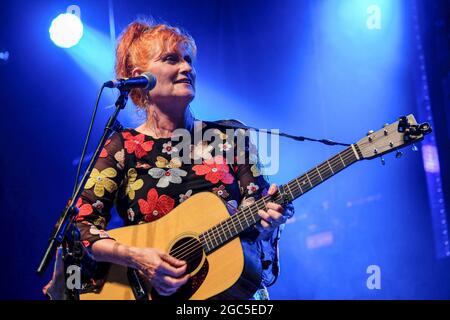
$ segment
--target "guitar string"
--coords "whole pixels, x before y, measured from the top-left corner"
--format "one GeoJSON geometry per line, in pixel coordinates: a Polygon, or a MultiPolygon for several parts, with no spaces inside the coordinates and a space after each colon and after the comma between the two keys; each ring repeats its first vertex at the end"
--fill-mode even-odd
{"type": "MultiPolygon", "coordinates": [[[[192,252],[197,250],[203,245],[195,240],[197,239],[193,239],[178,248],[174,252],[170,253],[174,256],[180,253],[185,253],[179,258],[184,258],[192,252]],[[186,250],[190,250],[187,253],[186,250]]],[[[326,161],[331,162],[335,161],[338,162],[342,159],[345,166],[342,169],[354,163],[356,161],[352,161],[350,164],[345,165],[345,161],[349,160],[351,158],[350,155],[354,156],[353,151],[350,147],[342,152],[343,158],[338,156],[342,153],[336,155],[328,160],[326,161]],[[342,158],[339,161],[338,158],[342,158]]],[[[217,240],[217,235],[224,234],[219,230],[219,226],[225,222],[223,221],[209,230],[203,233],[202,235],[206,235],[208,233],[213,233],[208,236],[216,241],[215,242],[219,245],[223,243],[222,237],[220,235],[220,241],[217,240]]],[[[238,214],[230,218],[231,220],[236,220],[236,218],[242,227],[241,219],[243,215],[246,221],[247,221],[246,215],[252,212],[251,206],[241,209],[238,214]]],[[[259,205],[262,201],[265,205],[265,200],[272,199],[269,195],[258,200],[254,205],[259,209],[259,205]]],[[[315,181],[320,175],[318,172],[306,177],[311,181],[315,181]]],[[[282,197],[279,193],[276,197],[275,201],[280,200],[284,199],[277,199],[282,197]]],[[[299,188],[295,188],[294,192],[301,190],[301,194],[300,195],[305,193],[299,188]]],[[[332,170],[330,170],[332,174],[325,179],[327,179],[334,175],[332,170]]],[[[325,162],[315,167],[317,168],[325,164],[325,162]]],[[[306,192],[312,189],[314,187],[310,187],[306,192]]],[[[224,226],[221,226],[223,231],[225,231],[224,226]]],[[[323,181],[321,177],[321,181],[316,186],[323,181]]],[[[288,184],[293,182],[293,181],[289,182],[288,184]]],[[[229,219],[225,220],[225,221],[229,221],[229,219]]],[[[206,238],[205,241],[209,241],[206,238]]],[[[309,171],[314,170],[313,168],[309,171]]],[[[291,191],[294,189],[290,189],[291,191]]],[[[234,226],[235,221],[233,223],[234,226]]],[[[229,231],[231,231],[229,227],[229,231]]],[[[239,232],[236,233],[239,234],[239,232]]]]}
{"type": "MultiPolygon", "coordinates": [[[[218,245],[224,242],[221,236],[220,237],[220,241],[217,240],[217,235],[223,234],[223,230],[224,231],[226,232],[224,226],[222,225],[224,221],[203,233],[203,235],[209,234],[207,235],[211,238],[210,239],[214,239],[217,244],[218,245]],[[218,230],[220,225],[222,227],[222,231],[218,230]]],[[[196,239],[193,239],[178,248],[171,254],[175,256],[179,254],[181,249],[182,250],[186,250],[190,249],[197,250],[201,244],[200,245],[196,239]],[[194,245],[194,248],[192,248],[192,245],[194,245]]],[[[254,206],[249,206],[239,211],[239,214],[235,215],[230,218],[232,220],[238,220],[238,221],[242,228],[242,223],[244,219],[247,220],[246,216],[248,213],[252,213],[252,207],[254,206]],[[244,218],[243,220],[242,218],[243,216],[244,218]],[[249,212],[244,212],[247,211],[249,212]]],[[[264,200],[268,200],[272,198],[269,195],[258,200],[254,205],[258,209],[262,209],[258,207],[260,203],[261,205],[261,201],[264,205],[266,204],[264,200]]],[[[349,151],[353,151],[349,148],[342,152],[344,162],[350,159],[349,158],[350,154],[343,155],[349,151]]],[[[309,176],[309,180],[316,181],[320,174],[316,173],[309,176]]],[[[340,154],[333,156],[330,160],[326,161],[331,162],[335,161],[339,163],[340,159],[338,160],[340,154]]],[[[301,191],[301,194],[306,193],[301,190],[302,189],[297,188],[289,190],[294,190],[294,192],[301,191]]],[[[271,199],[276,201],[279,200],[284,200],[282,199],[277,199],[281,197],[279,194],[276,197],[276,199],[271,199]]],[[[183,257],[193,251],[191,250],[187,252],[182,252],[185,253],[183,257]]],[[[333,171],[331,169],[331,175],[327,177],[327,179],[331,177],[333,175],[333,171]]],[[[317,168],[325,164],[325,163],[318,165],[317,168]]],[[[354,162],[347,164],[347,166],[353,163],[354,162]]],[[[228,226],[228,231],[231,231],[229,227],[228,226]]],[[[233,221],[233,225],[234,225],[236,221],[233,221]]],[[[205,239],[205,241],[209,241],[206,238],[205,239]]],[[[208,242],[212,243],[212,241],[211,240],[208,242]]],[[[294,180],[289,183],[291,183],[296,180],[294,180]]],[[[225,221],[229,221],[229,219],[225,220],[225,221]]],[[[311,188],[306,191],[313,189],[311,188]]],[[[208,247],[210,246],[207,243],[208,247]]],[[[310,169],[313,170],[315,169],[310,169]]],[[[239,233],[238,231],[237,234],[239,233]]]]}
{"type": "MultiPolygon", "coordinates": [[[[300,191],[299,195],[293,197],[293,199],[304,194],[324,181],[319,171],[319,168],[328,162],[329,167],[324,172],[324,168],[320,169],[325,175],[325,180],[326,180],[358,160],[356,157],[351,162],[346,165],[345,162],[347,161],[355,155],[353,149],[350,147],[315,167],[316,170],[311,169],[312,173],[308,176],[309,171],[304,174],[309,180],[312,186],[311,180],[315,182],[319,177],[321,181],[305,191],[299,186],[298,178],[295,179],[284,185],[287,186],[295,181],[294,188],[288,188],[291,195],[300,191]],[[344,166],[336,172],[333,171],[331,164],[334,166],[341,161],[344,166]],[[327,172],[332,174],[326,176],[327,172]]],[[[279,202],[283,200],[280,194],[277,194],[275,198],[269,197],[264,197],[260,199],[251,206],[244,208],[238,212],[238,214],[220,223],[202,234],[203,235],[213,233],[208,236],[216,240],[217,245],[220,245],[224,243],[220,234],[225,231],[225,238],[227,235],[225,229],[223,225],[227,223],[225,222],[237,219],[242,228],[242,215],[248,225],[247,215],[252,212],[252,208],[255,207],[259,210],[259,205],[262,201],[265,205],[265,200],[271,199],[272,201],[279,202]],[[220,241],[217,241],[217,235],[220,236],[220,241]],[[222,231],[218,230],[221,225],[222,231]]],[[[178,248],[178,253],[173,252],[174,256],[180,253],[185,253],[179,258],[189,257],[185,260],[191,261],[189,258],[194,249],[197,253],[194,257],[198,257],[199,253],[203,252],[199,250],[203,245],[194,239],[186,248],[186,246],[178,248]],[[187,250],[190,249],[188,252],[179,250],[187,250]],[[191,248],[193,244],[195,248],[191,248]]],[[[361,149],[365,149],[366,145],[371,145],[371,149],[373,147],[372,143],[363,142],[358,145],[361,149]]],[[[233,234],[228,224],[227,226],[231,237],[233,234]]],[[[235,227],[236,231],[236,234],[240,234],[235,227]]],[[[255,220],[254,214],[251,217],[255,220]]],[[[233,225],[234,227],[235,222],[234,220],[233,225]]],[[[255,221],[251,224],[257,223],[255,221]]],[[[207,242],[206,237],[204,240],[207,242]]],[[[245,227],[242,231],[246,229],[245,227]]]]}
{"type": "MultiPolygon", "coordinates": [[[[197,252],[195,256],[196,258],[200,252],[203,252],[199,250],[202,246],[201,244],[194,240],[196,242],[194,243],[190,242],[190,248],[187,248],[185,244],[184,248],[182,247],[178,248],[178,252],[177,253],[173,253],[174,256],[179,254],[180,253],[183,255],[178,258],[182,259],[188,257],[187,261],[193,260],[189,258],[194,250],[197,251],[197,252]],[[180,250],[185,250],[184,252],[180,252],[180,250]],[[194,245],[193,249],[192,245],[194,245]]],[[[272,197],[266,197],[259,199],[264,201],[258,201],[260,202],[259,203],[255,203],[255,206],[259,209],[259,205],[262,202],[265,204],[265,200],[267,200],[271,198],[272,197]]],[[[273,198],[270,200],[277,202],[283,200],[281,196],[279,194],[275,197],[277,198],[273,198]]],[[[213,236],[217,236],[216,235],[213,229],[218,229],[216,230],[218,233],[222,231],[220,231],[217,226],[213,228],[209,231],[213,230],[213,236]]],[[[219,241],[218,242],[215,238],[217,245],[224,243],[221,236],[219,241]]],[[[311,175],[310,181],[312,179],[314,182],[316,178],[317,180],[317,175],[311,175]]],[[[246,210],[239,211],[242,212],[247,211],[252,212],[251,208],[247,207],[246,210]]],[[[239,224],[241,219],[241,218],[237,216],[233,216],[237,218],[238,218],[239,224]]],[[[347,156],[343,158],[348,161],[348,156],[347,156]]],[[[354,160],[352,163],[348,163],[347,166],[350,165],[355,162],[354,160]]],[[[333,175],[332,171],[332,175],[328,176],[327,179],[329,178],[333,175]]],[[[313,188],[311,188],[306,191],[308,191],[313,188]]],[[[224,230],[224,228],[222,225],[222,229],[224,230]]],[[[235,233],[239,235],[239,232],[235,233]]],[[[229,231],[231,231],[230,228],[229,231]]],[[[303,191],[302,194],[304,193],[303,191]]]]}
{"type": "MultiPolygon", "coordinates": [[[[221,235],[227,235],[227,231],[225,231],[224,222],[226,221],[237,220],[242,228],[243,219],[248,225],[248,221],[247,217],[248,213],[252,213],[252,208],[255,207],[259,210],[260,209],[259,204],[263,203],[265,205],[265,200],[271,199],[271,197],[266,196],[255,202],[253,206],[246,207],[239,211],[237,215],[235,215],[213,227],[201,235],[207,235],[210,239],[214,239],[218,246],[224,242],[221,235]],[[220,240],[216,240],[219,234],[220,240]],[[221,227],[222,231],[218,229],[221,227]]],[[[354,161],[345,165],[346,161],[355,156],[351,147],[350,147],[315,167],[316,170],[312,169],[310,171],[314,170],[315,171],[308,176],[308,172],[305,174],[310,181],[315,181],[319,178],[321,181],[314,186],[314,187],[324,181],[318,171],[320,166],[325,166],[326,162],[334,166],[341,161],[343,162],[344,166],[340,171],[354,162],[354,161]]],[[[176,249],[171,255],[183,260],[183,258],[202,247],[202,244],[196,239],[192,239],[176,249]],[[179,257],[177,257],[180,253],[183,254],[179,257]]],[[[296,193],[300,190],[300,194],[299,196],[312,189],[313,187],[310,188],[304,192],[298,185],[298,180],[294,187],[289,189],[291,193],[296,193]]],[[[331,168],[327,168],[328,173],[331,173],[325,180],[331,177],[335,174],[331,168]]],[[[280,194],[277,194],[276,198],[272,198],[277,202],[283,200],[280,194]]],[[[203,236],[205,242],[213,243],[211,240],[208,241],[205,236],[203,236]]],[[[287,185],[294,182],[297,178],[286,184],[287,185]]],[[[228,231],[233,235],[229,226],[228,227],[228,231]]],[[[326,170],[321,173],[327,174],[326,170]]],[[[234,226],[236,221],[232,222],[234,226]]],[[[252,216],[254,221],[255,220],[254,216],[252,216]]],[[[251,224],[257,223],[255,221],[251,224]]]]}
{"type": "MultiPolygon", "coordinates": [[[[289,188],[290,194],[300,192],[299,196],[294,196],[292,200],[305,193],[324,181],[319,171],[319,168],[328,162],[329,168],[327,167],[325,172],[322,167],[322,173],[331,173],[325,180],[331,177],[341,170],[359,160],[355,157],[352,162],[345,165],[345,162],[354,156],[354,150],[350,147],[348,148],[315,167],[316,170],[311,169],[312,173],[308,176],[309,171],[305,174],[310,181],[316,181],[319,176],[321,181],[314,186],[304,191],[300,186],[296,186],[299,184],[298,177],[285,185],[286,186],[296,181],[294,188],[289,188]],[[344,167],[335,173],[332,169],[331,163],[334,166],[342,160],[344,167]]],[[[207,235],[210,239],[214,239],[218,246],[224,242],[221,235],[227,236],[227,232],[225,229],[224,225],[227,225],[230,236],[234,234],[233,233],[225,221],[238,220],[238,221],[242,228],[241,220],[245,220],[248,225],[247,214],[252,212],[252,206],[241,209],[238,214],[222,222],[202,234],[207,235]],[[217,234],[220,238],[220,241],[217,240],[217,234]],[[221,227],[222,231],[218,229],[221,227]]],[[[188,241],[183,247],[178,248],[174,252],[174,254],[178,254],[180,250],[185,250],[194,244],[194,250],[196,250],[203,245],[195,240],[192,241],[188,241]]],[[[266,204],[264,200],[270,199],[270,197],[264,197],[257,201],[254,206],[259,210],[259,204],[263,203],[266,204]]],[[[374,145],[370,142],[362,142],[358,145],[361,149],[365,149],[367,145],[371,145],[371,149],[374,145]]],[[[276,197],[271,199],[276,202],[284,200],[280,198],[279,193],[276,197]]],[[[206,242],[213,242],[203,237],[206,242]]],[[[236,221],[233,221],[233,225],[236,229],[235,224],[236,221]]],[[[237,234],[241,233],[236,230],[236,235],[237,234]]],[[[255,220],[254,215],[252,215],[253,220],[255,220]]],[[[256,223],[258,221],[254,221],[252,224],[256,223]]]]}

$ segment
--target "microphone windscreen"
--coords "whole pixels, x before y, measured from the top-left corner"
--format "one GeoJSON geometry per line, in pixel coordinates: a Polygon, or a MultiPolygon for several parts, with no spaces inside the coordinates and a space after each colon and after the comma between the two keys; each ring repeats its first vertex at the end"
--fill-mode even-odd
{"type": "Polygon", "coordinates": [[[147,90],[152,90],[156,85],[157,81],[155,76],[150,72],[145,72],[140,75],[146,77],[148,80],[148,85],[144,88],[147,90]]]}

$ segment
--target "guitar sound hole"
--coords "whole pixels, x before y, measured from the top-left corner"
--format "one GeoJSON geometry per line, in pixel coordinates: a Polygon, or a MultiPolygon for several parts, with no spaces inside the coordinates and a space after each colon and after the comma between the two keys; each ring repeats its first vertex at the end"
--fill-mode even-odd
{"type": "Polygon", "coordinates": [[[201,244],[199,240],[193,237],[186,237],[179,240],[175,243],[171,249],[169,254],[180,260],[183,260],[187,262],[187,273],[192,273],[198,267],[202,260],[203,254],[203,249],[201,244]]]}
{"type": "MultiPolygon", "coordinates": [[[[172,256],[176,258],[187,262],[187,273],[193,273],[199,266],[202,261],[204,252],[200,241],[193,237],[186,237],[179,240],[174,244],[169,253],[172,256]]],[[[151,294],[153,300],[186,300],[190,298],[202,284],[208,272],[208,264],[206,259],[201,268],[182,286],[173,294],[169,296],[161,296],[153,287],[151,294]]]]}

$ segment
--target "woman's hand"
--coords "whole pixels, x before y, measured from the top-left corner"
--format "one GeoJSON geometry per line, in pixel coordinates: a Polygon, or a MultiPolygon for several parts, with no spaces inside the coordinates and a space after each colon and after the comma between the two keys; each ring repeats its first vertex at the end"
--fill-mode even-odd
{"type": "Polygon", "coordinates": [[[190,276],[186,272],[187,265],[185,261],[179,260],[157,249],[151,248],[140,248],[130,247],[132,267],[141,271],[149,280],[152,285],[160,295],[166,296],[175,293],[179,288],[181,286],[186,283],[190,276]]]}
{"type": "MultiPolygon", "coordinates": [[[[269,234],[273,232],[278,226],[286,222],[287,218],[284,214],[285,210],[282,206],[274,202],[270,202],[266,204],[267,210],[259,210],[258,213],[261,218],[261,222],[256,224],[256,228],[263,234],[269,234]]],[[[279,190],[276,184],[272,184],[268,191],[268,195],[273,195],[279,190]]]]}

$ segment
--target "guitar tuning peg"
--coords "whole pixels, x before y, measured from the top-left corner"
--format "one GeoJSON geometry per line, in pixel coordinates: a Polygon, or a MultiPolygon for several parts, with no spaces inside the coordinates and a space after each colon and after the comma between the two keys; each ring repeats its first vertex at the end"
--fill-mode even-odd
{"type": "Polygon", "coordinates": [[[368,131],[369,132],[365,135],[368,136],[374,133],[374,132],[375,131],[372,130],[368,131]]]}
{"type": "Polygon", "coordinates": [[[389,126],[389,123],[385,123],[383,126],[383,128],[387,128],[385,127],[389,126]]]}
{"type": "Polygon", "coordinates": [[[418,150],[417,146],[414,144],[412,146],[412,151],[417,152],[418,150]]]}
{"type": "Polygon", "coordinates": [[[384,167],[385,163],[385,160],[383,156],[380,157],[381,163],[384,167]]]}
{"type": "Polygon", "coordinates": [[[401,151],[397,150],[395,156],[397,159],[401,157],[402,157],[403,153],[401,151]]]}

